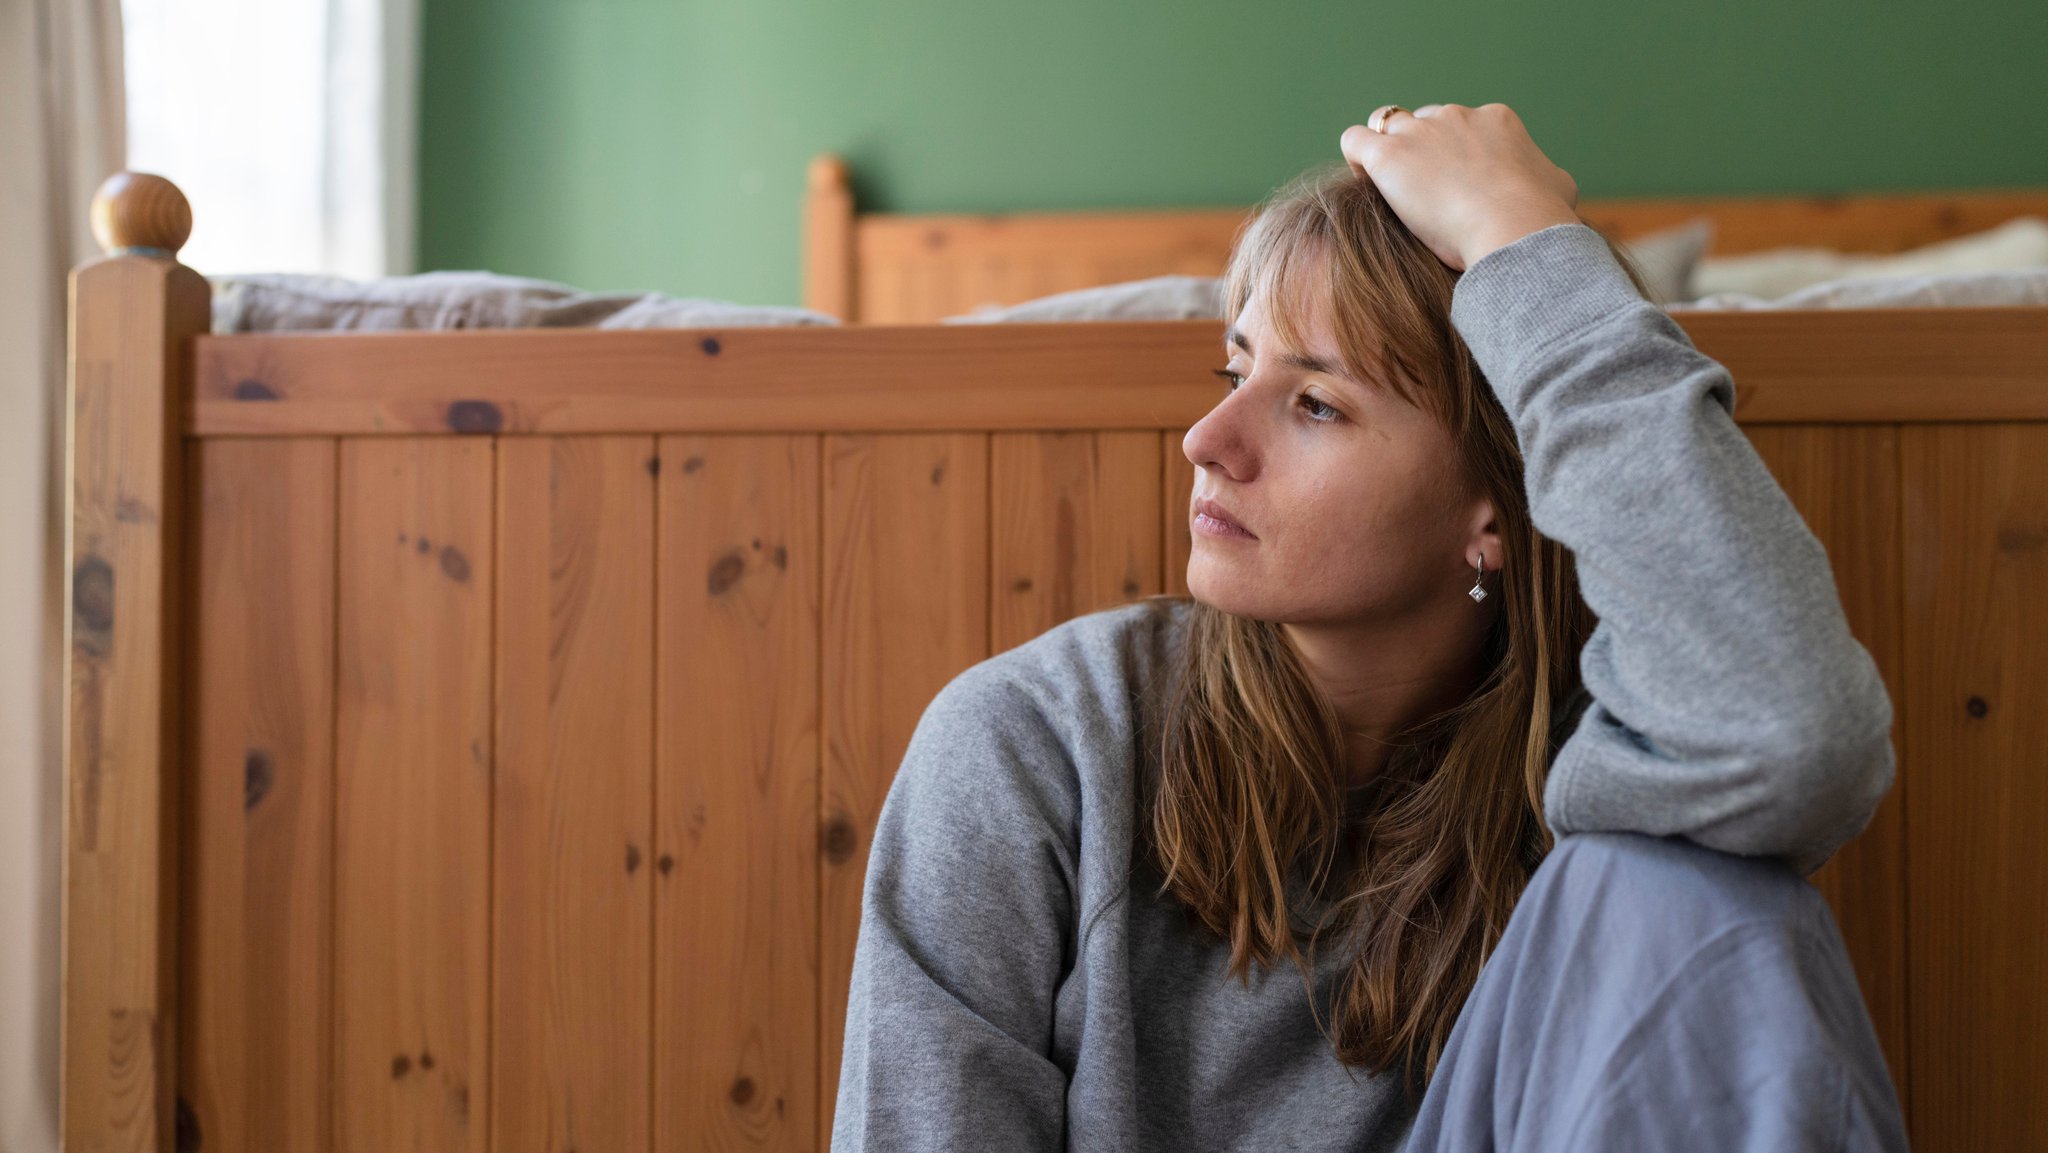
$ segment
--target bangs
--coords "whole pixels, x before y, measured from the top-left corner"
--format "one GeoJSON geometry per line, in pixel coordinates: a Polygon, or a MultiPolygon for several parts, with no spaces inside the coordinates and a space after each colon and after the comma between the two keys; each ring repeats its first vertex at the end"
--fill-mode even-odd
{"type": "Polygon", "coordinates": [[[1437,322],[1437,339],[1429,339],[1430,319],[1416,314],[1417,289],[1447,298],[1455,276],[1423,248],[1429,262],[1443,269],[1437,285],[1414,284],[1414,254],[1398,251],[1405,245],[1419,246],[1369,181],[1342,167],[1311,170],[1274,194],[1245,227],[1234,247],[1225,280],[1226,319],[1233,322],[1254,299],[1261,303],[1272,336],[1295,352],[1310,353],[1307,331],[1312,317],[1325,316],[1336,343],[1330,351],[1348,376],[1457,425],[1443,388],[1422,385],[1442,372],[1426,367],[1439,357],[1404,355],[1403,346],[1440,344],[1447,314],[1437,322]]]}

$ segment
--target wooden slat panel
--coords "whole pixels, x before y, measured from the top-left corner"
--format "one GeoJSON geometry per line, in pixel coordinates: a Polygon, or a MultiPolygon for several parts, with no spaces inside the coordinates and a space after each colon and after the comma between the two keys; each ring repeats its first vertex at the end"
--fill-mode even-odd
{"type": "Polygon", "coordinates": [[[2048,980],[2048,712],[2048,426],[1940,426],[1906,430],[1903,460],[1907,627],[1907,776],[1913,1121],[1914,1148],[1930,1152],[2048,1148],[2048,980]]]}
{"type": "Polygon", "coordinates": [[[840,1065],[846,999],[857,937],[866,857],[879,809],[919,717],[938,690],[955,675],[988,654],[987,546],[988,438],[974,434],[827,437],[824,474],[823,762],[820,881],[820,1149],[827,1145],[840,1065]]]}
{"type": "Polygon", "coordinates": [[[992,546],[990,651],[1006,650],[1072,617],[1160,592],[1161,540],[1159,436],[1148,432],[996,434],[991,443],[992,546]]]}
{"type": "Polygon", "coordinates": [[[236,440],[199,443],[190,450],[190,506],[194,512],[192,569],[197,616],[193,632],[192,747],[183,842],[179,1094],[209,1153],[262,1153],[283,1149],[325,1153],[330,1132],[332,775],[336,446],[331,440],[236,440]]]}
{"type": "MultiPolygon", "coordinates": [[[[1220,324],[1210,321],[748,330],[726,332],[525,330],[504,332],[238,335],[200,338],[191,431],[204,435],[392,433],[641,433],[1185,429],[1213,407],[1220,324]]],[[[2048,420],[2048,308],[1688,313],[1679,320],[1702,350],[1729,366],[1737,383],[1737,417],[1745,423],[2048,420]]]]}
{"type": "Polygon", "coordinates": [[[654,443],[646,437],[505,439],[498,445],[495,799],[492,844],[493,949],[491,1147],[494,1153],[559,1153],[568,1149],[645,1151],[649,1137],[654,617],[654,443]]]}
{"type": "Polygon", "coordinates": [[[655,1148],[661,1150],[810,1150],[818,1128],[817,982],[819,499],[819,438],[668,438],[661,442],[658,801],[655,1148]]]}
{"type": "Polygon", "coordinates": [[[1187,592],[1186,574],[1192,548],[1190,513],[1195,468],[1182,449],[1186,429],[1161,433],[1162,483],[1162,508],[1164,539],[1164,592],[1184,596],[1187,592]]]}
{"type": "Polygon", "coordinates": [[[1827,552],[1851,631],[1873,656],[1894,702],[1893,746],[1900,760],[1896,782],[1865,830],[1812,878],[1834,909],[1902,1102],[1910,1101],[1907,1015],[1905,785],[1906,669],[1902,629],[1901,550],[1899,536],[1899,431],[1893,427],[1772,426],[1747,430],[1747,435],[1827,552]]]}
{"type": "Polygon", "coordinates": [[[339,1153],[440,1153],[485,1149],[488,1111],[489,847],[491,748],[492,443],[484,440],[374,438],[342,443],[340,461],[336,792],[335,1126],[339,1153]]]}
{"type": "Polygon", "coordinates": [[[175,1073],[176,830],[183,733],[180,710],[183,513],[179,410],[187,390],[188,340],[206,328],[210,294],[204,278],[165,259],[123,256],[92,262],[73,274],[68,580],[65,590],[64,817],[61,1141],[73,1153],[166,1148],[172,1138],[175,1073]]]}

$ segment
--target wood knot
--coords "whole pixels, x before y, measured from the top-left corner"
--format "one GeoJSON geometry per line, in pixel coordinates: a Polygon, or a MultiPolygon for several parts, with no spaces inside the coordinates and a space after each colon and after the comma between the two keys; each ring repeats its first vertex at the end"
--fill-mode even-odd
{"type": "Polygon", "coordinates": [[[1139,595],[1141,587],[1137,581],[1132,579],[1126,579],[1123,585],[1123,594],[1127,597],[1135,597],[1139,595]]]}
{"type": "Polygon", "coordinates": [[[730,1098],[735,1105],[744,1106],[750,1103],[755,1094],[755,1086],[750,1077],[741,1076],[733,1084],[730,1091],[730,1098]]]}
{"type": "Polygon", "coordinates": [[[435,1065],[435,1060],[430,1051],[423,1051],[419,1059],[419,1065],[422,1070],[432,1070],[435,1065]]]}
{"type": "Polygon", "coordinates": [[[743,576],[745,569],[745,559],[737,549],[722,557],[713,564],[708,574],[707,587],[710,595],[715,597],[723,594],[743,576]]]}
{"type": "Polygon", "coordinates": [[[275,771],[272,759],[266,751],[258,748],[250,748],[245,753],[245,782],[244,797],[245,811],[253,810],[266,797],[274,782],[275,771]]]}
{"type": "Polygon", "coordinates": [[[203,1144],[203,1136],[196,1113],[188,1100],[180,1094],[175,1100],[174,1146],[176,1153],[198,1153],[203,1144]]]}
{"type": "Polygon", "coordinates": [[[2037,550],[2048,544],[2048,527],[2036,525],[2006,525],[1999,528],[1997,534],[1997,546],[2000,551],[2009,554],[2018,554],[2037,550]]]}
{"type": "Polygon", "coordinates": [[[240,401],[273,401],[279,399],[279,394],[264,382],[254,379],[244,379],[236,385],[233,392],[233,399],[240,401]]]}
{"type": "Polygon", "coordinates": [[[467,583],[471,574],[471,568],[463,553],[452,546],[444,546],[439,552],[439,564],[444,574],[454,581],[467,583]]]}
{"type": "Polygon", "coordinates": [[[649,475],[658,478],[660,473],[661,461],[659,455],[649,457],[645,463],[645,468],[649,475]]]}
{"type": "Polygon", "coordinates": [[[946,464],[942,462],[933,467],[930,473],[930,481],[932,485],[937,486],[941,484],[943,480],[946,468],[946,464]]]}
{"type": "Polygon", "coordinates": [[[402,1079],[411,1071],[412,1063],[410,1057],[404,1054],[399,1054],[392,1059],[391,1066],[391,1071],[393,1079],[402,1079]]]}
{"type": "Polygon", "coordinates": [[[701,350],[708,356],[718,356],[722,351],[722,345],[716,337],[706,337],[700,343],[701,350]]]}
{"type": "Polygon", "coordinates": [[[1029,576],[1015,579],[1011,584],[1012,591],[1020,593],[1029,592],[1034,588],[1034,582],[1029,576]]]}
{"type": "Polygon", "coordinates": [[[851,858],[858,844],[858,837],[850,819],[843,814],[834,814],[824,825],[821,835],[821,850],[831,864],[842,864],[851,858]]]}
{"type": "Polygon", "coordinates": [[[503,424],[502,412],[494,403],[476,400],[463,400],[450,403],[446,415],[446,424],[454,432],[465,434],[493,434],[501,431],[503,424]]]}
{"type": "Polygon", "coordinates": [[[642,861],[642,855],[637,845],[629,843],[626,847],[626,870],[629,876],[635,874],[642,861]]]}
{"type": "Polygon", "coordinates": [[[675,862],[672,854],[664,853],[657,860],[656,867],[664,877],[668,876],[673,870],[675,862]]]}
{"type": "Polygon", "coordinates": [[[693,474],[701,470],[705,463],[703,457],[693,455],[685,459],[683,467],[684,474],[693,474]]]}
{"type": "Polygon", "coordinates": [[[1989,708],[1988,702],[1980,696],[1971,695],[1966,702],[1966,710],[1972,718],[1983,718],[1988,714],[1989,708]]]}
{"type": "Polygon", "coordinates": [[[94,657],[105,657],[111,652],[111,632],[114,621],[114,574],[109,562],[95,554],[87,554],[76,563],[73,575],[73,597],[74,643],[94,657]]]}

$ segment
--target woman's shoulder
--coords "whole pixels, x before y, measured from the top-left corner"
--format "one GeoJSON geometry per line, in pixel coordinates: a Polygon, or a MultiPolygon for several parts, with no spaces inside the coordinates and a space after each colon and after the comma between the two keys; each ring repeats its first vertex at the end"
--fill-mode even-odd
{"type": "Polygon", "coordinates": [[[1014,647],[983,660],[955,677],[941,695],[971,698],[981,705],[1031,705],[1065,714],[1091,712],[1107,703],[1148,697],[1163,684],[1193,603],[1184,597],[1153,597],[1074,617],[1014,647]]]}
{"type": "Polygon", "coordinates": [[[1184,628],[1190,601],[1160,597],[1079,616],[964,670],[943,687],[926,708],[912,744],[945,749],[954,757],[967,752],[1032,766],[1053,758],[1067,762],[1076,772],[1062,776],[1092,776],[1121,764],[1139,747],[1141,729],[1165,683],[1176,643],[1184,628]]]}

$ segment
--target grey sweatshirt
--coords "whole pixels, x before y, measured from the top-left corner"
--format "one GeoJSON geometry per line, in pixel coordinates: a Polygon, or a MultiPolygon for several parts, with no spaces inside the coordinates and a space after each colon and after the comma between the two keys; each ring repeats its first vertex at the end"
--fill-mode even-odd
{"type": "MultiPolygon", "coordinates": [[[[1376,1078],[1340,1064],[1312,1016],[1309,990],[1290,963],[1242,984],[1226,975],[1228,949],[1157,892],[1159,875],[1134,855],[1136,789],[1184,610],[1140,604],[1081,617],[961,673],[927,707],[885,801],[870,852],[831,1148],[837,1151],[1074,1150],[1096,1153],[1190,1153],[1195,1150],[1375,1150],[1399,1148],[1413,1118],[1393,1073],[1376,1078]]],[[[1677,835],[1728,853],[1783,857],[1806,875],[1865,827],[1894,776],[1890,702],[1870,655],[1850,636],[1825,554],[1732,419],[1733,389],[1726,370],[1697,351],[1667,314],[1639,297],[1594,231],[1562,224],[1525,237],[1476,261],[1457,285],[1451,317],[1516,425],[1535,525],[1575,553],[1583,595],[1600,619],[1580,658],[1586,698],[1552,764],[1543,802],[1551,829],[1677,835]]],[[[1328,947],[1316,958],[1315,1004],[1324,1005],[1347,958],[1328,947]]]]}

